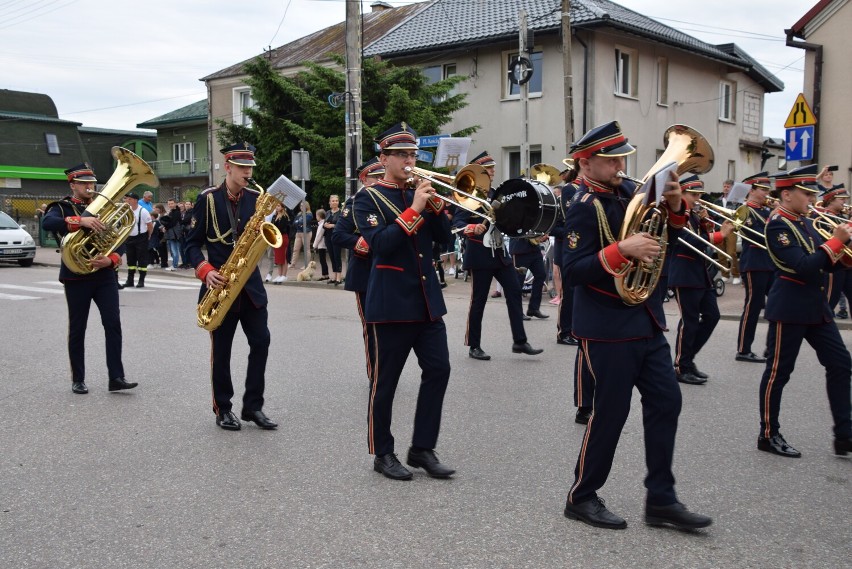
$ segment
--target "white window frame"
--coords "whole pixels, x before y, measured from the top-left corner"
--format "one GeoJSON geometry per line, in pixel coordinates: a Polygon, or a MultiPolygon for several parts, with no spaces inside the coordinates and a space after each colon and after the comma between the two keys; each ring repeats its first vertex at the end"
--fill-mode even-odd
{"type": "Polygon", "coordinates": [[[233,88],[233,120],[234,124],[251,127],[251,120],[244,111],[247,108],[255,108],[255,102],[251,95],[251,91],[249,87],[233,88]]]}
{"type": "Polygon", "coordinates": [[[615,51],[614,95],[622,97],[626,97],[636,99],[638,90],[638,50],[617,45],[616,44],[615,51]]]}
{"type": "MultiPolygon", "coordinates": [[[[533,48],[528,57],[533,65],[534,73],[528,84],[530,86],[529,97],[541,97],[543,92],[544,80],[543,74],[544,70],[544,56],[542,48],[533,48]],[[539,86],[539,90],[533,90],[532,86],[534,82],[539,86]]],[[[502,57],[503,95],[503,100],[520,100],[520,86],[513,83],[509,80],[508,73],[509,62],[515,57],[519,55],[519,50],[504,52],[502,57]],[[513,88],[518,91],[513,93],[513,88]]]]}
{"type": "Polygon", "coordinates": [[[665,57],[657,57],[657,104],[661,106],[668,106],[668,59],[665,57]]]}
{"type": "Polygon", "coordinates": [[[195,142],[179,142],[173,144],[173,151],[172,155],[173,159],[173,163],[178,164],[194,162],[195,158],[195,142]]]}
{"type": "MultiPolygon", "coordinates": [[[[440,80],[444,80],[450,77],[457,75],[457,64],[454,62],[445,64],[428,66],[423,68],[423,73],[426,78],[427,84],[432,84],[438,81],[438,76],[440,76],[440,80]],[[427,73],[427,69],[431,71],[431,73],[427,73]]],[[[457,94],[457,87],[455,86],[447,95],[439,100],[442,101],[457,94]]]]}
{"type": "Polygon", "coordinates": [[[732,123],[736,121],[736,83],[731,81],[721,80],[719,84],[719,120],[732,123]]]}
{"type": "Polygon", "coordinates": [[[57,135],[53,133],[44,133],[47,150],[48,155],[61,155],[60,146],[58,140],[57,135]]]}

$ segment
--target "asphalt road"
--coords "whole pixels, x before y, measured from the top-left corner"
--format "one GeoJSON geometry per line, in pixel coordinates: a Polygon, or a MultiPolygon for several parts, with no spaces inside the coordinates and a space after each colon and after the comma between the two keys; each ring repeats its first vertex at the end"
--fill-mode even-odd
{"type": "MultiPolygon", "coordinates": [[[[737,323],[723,320],[696,363],[713,376],[705,387],[684,386],[675,467],[679,497],[692,509],[714,516],[714,526],[694,533],[646,527],[642,522],[644,461],[639,397],[626,425],[609,481],[601,492],[609,508],[629,520],[627,531],[600,530],[564,518],[562,511],[583,431],[573,423],[571,376],[575,349],[555,344],[555,308],[544,303],[551,319],[526,323],[531,343],[546,349],[539,358],[512,354],[504,303],[488,301],[482,345],[492,356],[490,363],[471,360],[463,343],[469,288],[459,280],[446,289],[452,373],[438,450],[442,459],[459,470],[453,480],[432,480],[418,470],[412,482],[394,482],[373,472],[366,448],[366,378],[360,329],[352,294],[326,285],[270,287],[272,350],[268,365],[266,412],[282,426],[270,433],[249,425],[235,433],[217,429],[210,407],[208,334],[195,326],[196,285],[186,274],[151,273],[147,289],[121,292],[125,368],[129,380],[141,382],[135,391],[108,394],[98,311],[92,310],[87,340],[88,396],[72,395],[66,351],[67,315],[56,268],[0,266],[0,401],[5,412],[0,443],[0,568],[418,567],[551,567],[830,568],[850,565],[850,462],[831,454],[831,426],[821,369],[812,350],[804,346],[782,405],[782,432],[805,456],[795,461],[756,451],[758,386],[763,367],[733,361],[737,323]]],[[[419,370],[411,357],[397,392],[394,427],[398,453],[404,455],[410,436],[419,370]]],[[[233,358],[234,376],[242,378],[248,347],[238,331],[233,358]]],[[[760,324],[756,346],[762,344],[766,329],[760,324]]]]}

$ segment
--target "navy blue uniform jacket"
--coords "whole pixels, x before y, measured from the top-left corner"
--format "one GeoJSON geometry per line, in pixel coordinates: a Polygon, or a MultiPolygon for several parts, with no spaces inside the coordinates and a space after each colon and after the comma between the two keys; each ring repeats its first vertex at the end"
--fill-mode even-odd
{"type": "MultiPolygon", "coordinates": [[[[667,270],[667,283],[668,287],[696,288],[701,289],[710,287],[712,283],[707,267],[707,261],[692,249],[677,240],[680,237],[701,251],[705,251],[707,244],[684,229],[669,228],[669,249],[667,255],[669,262],[667,270]]],[[[688,226],[704,239],[709,240],[716,246],[723,240],[720,233],[708,233],[708,222],[702,223],[697,214],[691,212],[688,216],[688,226]]]]}
{"type": "MultiPolygon", "coordinates": [[[[462,234],[466,240],[462,268],[466,270],[487,269],[495,269],[512,264],[511,259],[502,247],[493,248],[484,245],[483,240],[484,234],[476,235],[473,230],[476,224],[484,223],[487,227],[491,224],[477,215],[459,207],[457,212],[453,219],[452,224],[453,228],[464,228],[462,234]]],[[[488,197],[491,199],[491,192],[488,197]]]]}
{"type": "Polygon", "coordinates": [[[436,321],[446,314],[446,308],[438,279],[433,267],[432,254],[433,242],[448,244],[452,241],[449,219],[442,210],[444,202],[436,198],[432,199],[422,213],[418,214],[409,207],[413,200],[414,190],[400,188],[389,182],[382,180],[371,188],[366,188],[356,193],[354,200],[355,223],[367,243],[373,257],[366,298],[366,321],[370,323],[436,321]]]}
{"type": "MultiPolygon", "coordinates": [[[[775,266],[767,251],[756,246],[745,239],[742,239],[742,249],[739,262],[740,272],[757,271],[775,271],[775,266]]],[[[765,227],[771,211],[768,207],[755,205],[752,201],[747,203],[749,214],[743,224],[761,235],[765,235],[765,227]]],[[[751,231],[742,230],[744,235],[753,240],[763,244],[765,240],[751,231]]]]}
{"type": "Polygon", "coordinates": [[[829,305],[824,288],[824,277],[826,272],[831,272],[845,268],[852,262],[848,257],[841,255],[842,243],[833,237],[825,242],[813,228],[813,221],[780,208],[771,218],[766,227],[766,242],[776,267],[775,277],[768,295],[764,314],[767,320],[787,323],[808,325],[825,323],[833,320],[834,314],[829,305]]]}
{"type": "MultiPolygon", "coordinates": [[[[56,234],[60,241],[69,233],[79,229],[78,221],[86,209],[86,205],[81,202],[74,200],[71,196],[67,196],[61,200],[50,204],[45,214],[42,222],[44,230],[56,234]]],[[[78,274],[71,271],[62,261],[59,276],[59,281],[72,280],[86,280],[97,281],[108,278],[115,280],[114,267],[106,267],[87,274],[78,274]]],[[[110,257],[115,265],[120,262],[120,257],[114,253],[110,257]]]]}
{"type": "MultiPolygon", "coordinates": [[[[620,341],[651,337],[656,331],[666,329],[661,295],[652,293],[647,301],[634,306],[626,305],[616,291],[614,277],[629,269],[629,261],[621,255],[617,248],[617,242],[609,242],[605,229],[616,239],[625,217],[625,210],[634,190],[634,184],[625,180],[620,187],[614,190],[582,180],[570,207],[566,211],[566,230],[563,269],[568,276],[567,286],[574,286],[573,335],[581,339],[608,341],[620,341]],[[603,213],[608,228],[598,223],[599,211],[603,213]]],[[[669,213],[669,223],[682,226],[686,216],[669,213]]]]}
{"type": "MultiPolygon", "coordinates": [[[[210,265],[217,270],[224,264],[233,250],[235,237],[231,224],[227,208],[232,208],[224,181],[220,186],[206,189],[198,197],[192,212],[193,217],[186,240],[186,249],[189,262],[195,267],[196,273],[202,280],[210,265]],[[206,260],[201,250],[206,246],[208,256],[206,260]]],[[[234,215],[239,234],[255,212],[259,192],[249,188],[243,188],[234,215]]],[[[240,296],[247,295],[254,306],[258,308],[267,306],[267,296],[259,270],[255,266],[245,284],[240,296]]],[[[239,298],[231,305],[231,311],[238,310],[240,303],[239,298]]],[[[202,282],[199,301],[206,292],[207,288],[202,282]]]]}
{"type": "Polygon", "coordinates": [[[336,246],[351,250],[349,258],[344,286],[345,290],[357,292],[366,292],[372,259],[366,240],[361,236],[355,224],[352,206],[355,196],[350,196],[346,201],[332,233],[332,241],[336,246]]]}

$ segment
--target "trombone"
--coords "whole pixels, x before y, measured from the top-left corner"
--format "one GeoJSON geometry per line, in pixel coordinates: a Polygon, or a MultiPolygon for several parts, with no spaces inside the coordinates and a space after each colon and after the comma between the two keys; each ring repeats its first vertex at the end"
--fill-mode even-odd
{"type": "MultiPolygon", "coordinates": [[[[745,225],[745,221],[748,217],[749,213],[747,205],[743,205],[734,210],[717,205],[702,199],[698,199],[698,204],[704,208],[734,225],[734,231],[739,234],[741,238],[764,250],[767,249],[765,245],[749,237],[742,232],[743,229],[763,239],[764,235],[758,231],[751,228],[745,225]]],[[[714,220],[707,218],[714,224],[721,226],[722,224],[714,220]]]]}
{"type": "MultiPolygon", "coordinates": [[[[821,212],[814,207],[809,205],[809,210],[817,216],[813,221],[813,227],[823,239],[827,240],[833,237],[833,232],[836,227],[842,224],[848,224],[849,220],[835,216],[836,215],[821,212]]],[[[852,259],[852,248],[848,245],[844,245],[841,252],[852,259]]]]}
{"type": "Polygon", "coordinates": [[[682,237],[678,237],[678,242],[688,247],[721,270],[728,271],[733,264],[733,260],[731,256],[727,254],[724,250],[716,246],[708,240],[704,238],[700,235],[688,225],[681,228],[714,250],[718,255],[727,261],[727,266],[713,258],[697,247],[682,237]]]}
{"type": "Polygon", "coordinates": [[[407,181],[408,184],[413,184],[416,178],[426,179],[433,184],[452,190],[450,195],[441,194],[436,190],[435,196],[445,202],[460,207],[493,223],[492,207],[486,198],[491,180],[484,167],[472,163],[463,168],[454,176],[444,174],[415,167],[405,167],[405,172],[411,176],[407,181]],[[480,212],[480,208],[484,209],[486,213],[480,212]]]}

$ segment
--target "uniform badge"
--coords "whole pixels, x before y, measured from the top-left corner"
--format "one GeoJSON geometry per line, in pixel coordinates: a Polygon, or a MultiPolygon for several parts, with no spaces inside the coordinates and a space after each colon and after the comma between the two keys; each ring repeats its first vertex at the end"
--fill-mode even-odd
{"type": "Polygon", "coordinates": [[[193,229],[195,228],[196,224],[196,219],[197,218],[193,217],[190,224],[190,228],[193,229]]]}
{"type": "Polygon", "coordinates": [[[580,235],[573,231],[566,236],[567,240],[568,247],[572,249],[576,249],[579,243],[580,235]]]}
{"type": "Polygon", "coordinates": [[[787,233],[785,232],[781,232],[777,237],[778,242],[783,246],[787,247],[786,246],[790,245],[790,239],[787,233]]]}
{"type": "Polygon", "coordinates": [[[350,211],[349,208],[344,208],[341,215],[345,218],[348,217],[350,211]]]}
{"type": "Polygon", "coordinates": [[[375,228],[378,224],[378,220],[376,214],[369,214],[367,217],[367,221],[370,226],[375,228]]]}
{"type": "Polygon", "coordinates": [[[749,217],[750,218],[747,218],[745,222],[747,224],[745,225],[751,226],[753,224],[753,220],[749,217]]]}

